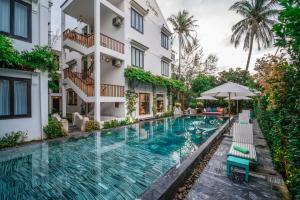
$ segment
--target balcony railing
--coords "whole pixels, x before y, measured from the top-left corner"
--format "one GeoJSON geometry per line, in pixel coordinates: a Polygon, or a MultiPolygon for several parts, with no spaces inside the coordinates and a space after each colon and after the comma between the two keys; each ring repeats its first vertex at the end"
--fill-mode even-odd
{"type": "MultiPolygon", "coordinates": [[[[88,35],[84,35],[76,32],[69,29],[68,29],[63,32],[63,40],[64,40],[68,39],[78,43],[83,46],[84,46],[88,48],[94,45],[94,35],[92,34],[88,35]]],[[[110,37],[103,34],[101,34],[100,37],[100,45],[107,48],[111,49],[120,53],[124,54],[124,44],[110,37]]]]}
{"type": "MultiPolygon", "coordinates": [[[[94,96],[94,80],[90,77],[86,77],[80,73],[74,72],[72,72],[69,68],[65,68],[67,69],[64,69],[64,74],[65,78],[68,78],[88,96],[94,96]]],[[[101,84],[100,89],[100,94],[101,96],[114,97],[124,97],[125,91],[125,90],[124,86],[116,85],[105,84],[101,84]]]]}
{"type": "Polygon", "coordinates": [[[101,96],[118,97],[124,97],[124,86],[114,85],[105,84],[101,84],[101,94],[100,94],[101,96]]]}

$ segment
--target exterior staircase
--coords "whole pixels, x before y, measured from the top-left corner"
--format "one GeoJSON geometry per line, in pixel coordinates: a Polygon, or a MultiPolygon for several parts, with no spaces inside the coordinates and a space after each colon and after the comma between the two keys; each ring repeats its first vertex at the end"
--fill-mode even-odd
{"type": "MultiPolygon", "coordinates": [[[[65,68],[64,71],[65,83],[77,93],[80,97],[82,99],[86,102],[93,102],[93,100],[91,97],[95,96],[94,95],[94,79],[89,76],[88,77],[88,73],[82,74],[83,73],[74,72],[69,68],[65,68]]],[[[101,84],[100,87],[100,95],[104,97],[124,97],[125,95],[125,86],[106,84],[101,84]]]]}

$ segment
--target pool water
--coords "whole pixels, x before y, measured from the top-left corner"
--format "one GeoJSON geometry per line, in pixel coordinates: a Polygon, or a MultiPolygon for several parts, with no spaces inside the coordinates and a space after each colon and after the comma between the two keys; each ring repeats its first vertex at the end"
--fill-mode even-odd
{"type": "Polygon", "coordinates": [[[116,200],[123,199],[134,199],[138,197],[157,179],[173,167],[180,164],[184,158],[199,147],[218,127],[224,123],[225,119],[221,118],[202,116],[170,118],[139,123],[134,125],[91,134],[77,139],[72,138],[27,146],[0,152],[0,199],[78,199],[112,199],[116,200]]]}

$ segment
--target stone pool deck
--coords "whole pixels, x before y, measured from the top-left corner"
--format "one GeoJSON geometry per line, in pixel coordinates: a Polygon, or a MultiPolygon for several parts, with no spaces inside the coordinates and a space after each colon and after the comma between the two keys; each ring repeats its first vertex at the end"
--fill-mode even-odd
{"type": "Polygon", "coordinates": [[[255,169],[250,169],[249,179],[249,183],[234,183],[230,178],[226,176],[226,159],[232,142],[232,138],[227,136],[224,137],[220,145],[200,176],[196,181],[186,197],[187,200],[212,199],[265,199],[288,199],[288,192],[286,187],[280,174],[274,170],[270,153],[270,151],[263,136],[256,120],[254,120],[254,143],[256,147],[259,164],[255,169]]]}

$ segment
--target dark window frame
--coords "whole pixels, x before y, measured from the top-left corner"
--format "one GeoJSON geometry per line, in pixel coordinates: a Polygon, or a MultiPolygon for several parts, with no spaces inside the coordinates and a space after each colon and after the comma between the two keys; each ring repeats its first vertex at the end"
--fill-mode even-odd
{"type": "Polygon", "coordinates": [[[145,57],[145,52],[142,50],[133,46],[131,46],[131,65],[138,68],[144,69],[145,57]],[[135,62],[136,60],[136,52],[137,52],[139,57],[138,60],[139,65],[135,62]],[[135,56],[134,63],[133,61],[133,53],[135,56]],[[142,62],[142,63],[140,62],[141,60],[142,62]],[[141,57],[142,55],[142,59],[141,57]]]}
{"type": "Polygon", "coordinates": [[[77,106],[78,104],[77,93],[76,95],[75,91],[68,91],[67,96],[68,100],[67,98],[68,102],[68,106],[77,106]],[[73,97],[72,102],[70,97],[71,96],[70,93],[72,93],[72,99],[73,97]]]}
{"type": "Polygon", "coordinates": [[[161,33],[161,47],[166,48],[164,49],[169,50],[169,36],[162,32],[161,33]]]}
{"type": "Polygon", "coordinates": [[[27,118],[31,118],[32,117],[32,113],[31,100],[32,100],[31,95],[32,94],[31,87],[32,80],[30,79],[22,78],[8,77],[4,76],[0,76],[0,80],[8,80],[9,82],[9,92],[10,110],[10,114],[8,115],[4,115],[0,116],[0,120],[13,119],[27,118]],[[27,83],[27,114],[21,115],[15,115],[14,112],[14,81],[26,81],[27,83]]]}
{"type": "Polygon", "coordinates": [[[144,34],[144,16],[142,15],[137,11],[133,8],[131,8],[131,27],[135,30],[142,34],[144,34]],[[138,20],[135,19],[138,17],[138,20]],[[138,21],[138,23],[135,22],[138,21]],[[132,17],[135,16],[134,18],[132,17]],[[141,28],[140,26],[141,24],[141,28]]]}
{"type": "Polygon", "coordinates": [[[161,60],[161,74],[164,76],[169,77],[170,73],[170,63],[167,62],[163,60],[161,60]],[[164,67],[167,67],[167,72],[166,74],[165,71],[166,70],[164,67]],[[164,65],[165,64],[167,65],[164,65]]]}
{"type": "Polygon", "coordinates": [[[10,2],[10,14],[9,18],[10,22],[10,28],[9,32],[0,31],[0,35],[1,34],[23,41],[31,43],[32,41],[32,5],[23,1],[19,0],[9,0],[10,2]],[[23,5],[27,8],[27,37],[25,37],[19,36],[14,34],[14,22],[15,6],[15,2],[16,2],[23,5]]]}

